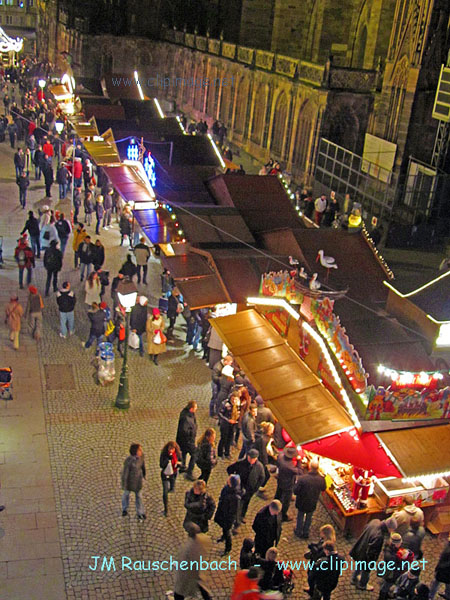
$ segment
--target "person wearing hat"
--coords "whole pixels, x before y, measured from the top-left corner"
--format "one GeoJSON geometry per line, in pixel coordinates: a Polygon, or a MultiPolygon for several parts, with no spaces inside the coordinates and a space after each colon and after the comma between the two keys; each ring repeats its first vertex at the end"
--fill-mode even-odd
{"type": "Polygon", "coordinates": [[[42,310],[44,306],[43,300],[36,287],[31,284],[28,289],[29,293],[24,317],[28,317],[28,323],[32,337],[37,341],[41,340],[42,334],[42,310]]]}
{"type": "Polygon", "coordinates": [[[139,352],[141,357],[145,356],[144,355],[144,349],[143,336],[146,330],[148,311],[147,307],[148,299],[144,296],[140,296],[138,301],[132,309],[130,315],[130,328],[132,332],[136,333],[139,338],[139,352]]]}
{"type": "Polygon", "coordinates": [[[24,312],[22,307],[18,300],[18,296],[12,295],[10,300],[6,307],[5,312],[5,321],[8,325],[10,330],[9,336],[15,350],[19,350],[19,335],[21,327],[21,320],[24,312]]]}
{"type": "Polygon", "coordinates": [[[35,265],[34,253],[28,244],[27,238],[25,236],[17,240],[18,244],[15,250],[14,256],[19,268],[19,285],[20,289],[23,289],[23,279],[25,268],[27,271],[27,285],[31,284],[32,276],[32,271],[35,265]]]}
{"type": "Polygon", "coordinates": [[[449,600],[450,596],[450,531],[448,537],[448,542],[444,548],[440,556],[437,564],[435,570],[434,578],[430,587],[430,600],[433,600],[442,582],[445,586],[445,592],[444,597],[449,600]]]}
{"type": "Polygon", "coordinates": [[[216,397],[215,414],[218,415],[221,407],[224,401],[229,397],[231,392],[234,385],[234,371],[232,365],[226,364],[222,369],[221,374],[219,378],[218,384],[219,388],[218,393],[216,397]]]}
{"type": "Polygon", "coordinates": [[[392,532],[389,539],[384,546],[383,555],[383,560],[380,564],[384,568],[378,573],[382,578],[379,595],[379,600],[387,600],[389,597],[389,591],[402,571],[403,560],[398,556],[402,541],[402,536],[398,533],[392,532]]]}
{"type": "Polygon", "coordinates": [[[274,500],[257,512],[252,527],[255,533],[255,552],[262,558],[264,558],[268,549],[278,544],[281,534],[282,521],[281,516],[282,506],[280,500],[274,500]]]}
{"type": "Polygon", "coordinates": [[[311,574],[311,583],[312,587],[315,591],[314,597],[326,600],[330,600],[332,591],[337,587],[342,570],[344,558],[338,554],[336,547],[335,542],[331,541],[326,541],[323,546],[324,556],[318,559],[311,574]]]}
{"type": "Polygon", "coordinates": [[[259,451],[253,448],[248,452],[246,457],[235,462],[227,468],[228,475],[235,474],[239,475],[241,480],[242,496],[241,509],[236,521],[235,530],[239,527],[241,523],[245,523],[245,518],[251,498],[259,489],[263,485],[265,478],[264,467],[258,459],[259,455],[259,451]]]}
{"type": "Polygon", "coordinates": [[[306,539],[309,537],[309,530],[311,525],[313,514],[316,509],[320,495],[326,488],[325,478],[318,471],[319,465],[318,461],[314,460],[310,463],[309,473],[299,476],[293,492],[296,496],[296,507],[298,511],[296,527],[294,532],[298,537],[306,539]]]}
{"type": "MultiPolygon", "coordinates": [[[[178,569],[176,572],[174,588],[174,600],[184,600],[184,598],[190,596],[195,597],[200,590],[203,600],[212,600],[211,594],[206,584],[206,570],[193,566],[189,569],[178,569]]],[[[201,557],[208,556],[211,546],[211,541],[208,535],[201,533],[200,527],[194,523],[188,523],[185,528],[189,537],[187,542],[181,549],[177,559],[179,564],[199,565],[201,557]]]]}
{"type": "Polygon", "coordinates": [[[351,582],[359,590],[371,591],[375,588],[368,584],[371,571],[367,565],[372,561],[377,561],[381,552],[385,536],[395,531],[397,527],[397,523],[395,518],[392,516],[385,520],[373,519],[368,523],[350,551],[350,556],[356,561],[365,561],[366,567],[364,568],[360,566],[354,571],[351,582]]]}
{"type": "Polygon", "coordinates": [[[152,359],[155,365],[158,365],[158,355],[165,353],[167,349],[166,346],[166,339],[163,332],[165,325],[164,319],[161,314],[158,308],[153,308],[151,317],[148,318],[146,323],[147,341],[147,348],[150,359],[152,359]]]}
{"type": "Polygon", "coordinates": [[[232,539],[231,530],[237,518],[239,504],[241,496],[240,479],[239,475],[230,475],[225,486],[222,489],[214,520],[222,529],[222,536],[216,541],[221,542],[225,542],[225,548],[222,557],[231,552],[232,547],[232,539]]]}
{"type": "Polygon", "coordinates": [[[263,398],[259,395],[256,395],[255,400],[255,404],[256,402],[258,408],[257,411],[256,421],[258,426],[262,422],[268,422],[275,423],[275,419],[272,412],[270,408],[265,406],[263,398]]]}
{"type": "Polygon", "coordinates": [[[303,474],[300,460],[297,460],[297,450],[295,446],[287,446],[278,456],[277,460],[278,472],[277,486],[275,498],[281,501],[282,505],[282,521],[291,521],[292,519],[288,514],[289,507],[292,499],[293,492],[297,477],[303,474]]]}
{"type": "Polygon", "coordinates": [[[404,599],[411,600],[414,596],[414,592],[419,582],[420,574],[421,570],[419,566],[414,561],[409,570],[398,577],[394,588],[393,593],[394,598],[399,599],[404,599]]]}

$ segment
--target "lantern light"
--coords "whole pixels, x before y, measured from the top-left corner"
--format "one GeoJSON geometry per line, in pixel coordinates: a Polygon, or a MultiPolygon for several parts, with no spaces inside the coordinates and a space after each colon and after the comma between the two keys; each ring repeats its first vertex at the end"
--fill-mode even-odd
{"type": "Polygon", "coordinates": [[[39,79],[38,82],[38,84],[41,89],[45,88],[46,84],[46,80],[44,79],[39,79]]]}
{"type": "Polygon", "coordinates": [[[121,305],[125,308],[126,312],[130,312],[133,307],[135,306],[137,297],[137,289],[135,285],[132,281],[124,281],[122,280],[119,284],[117,290],[118,298],[121,305]]]}
{"type": "Polygon", "coordinates": [[[64,128],[64,123],[57,121],[55,123],[55,128],[58,134],[61,134],[64,128]]]}

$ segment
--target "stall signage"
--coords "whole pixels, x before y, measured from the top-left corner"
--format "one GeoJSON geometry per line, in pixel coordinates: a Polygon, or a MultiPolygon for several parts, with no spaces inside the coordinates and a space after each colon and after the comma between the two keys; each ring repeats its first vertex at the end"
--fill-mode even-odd
{"type": "Polygon", "coordinates": [[[405,420],[428,419],[450,419],[450,387],[439,389],[433,389],[427,388],[417,389],[413,387],[400,387],[396,389],[370,386],[366,391],[365,395],[368,400],[366,415],[366,420],[385,420],[400,419],[405,420]]]}

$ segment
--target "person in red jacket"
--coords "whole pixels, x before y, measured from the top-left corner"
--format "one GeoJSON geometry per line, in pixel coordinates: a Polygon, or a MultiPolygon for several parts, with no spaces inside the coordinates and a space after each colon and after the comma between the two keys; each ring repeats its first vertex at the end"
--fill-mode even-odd
{"type": "Polygon", "coordinates": [[[81,158],[77,157],[75,157],[73,166],[74,172],[75,187],[81,187],[82,183],[83,171],[83,167],[81,158]]]}
{"type": "Polygon", "coordinates": [[[52,145],[48,139],[43,146],[43,151],[48,157],[52,158],[54,155],[54,149],[52,145]]]}
{"type": "Polygon", "coordinates": [[[256,567],[249,568],[251,569],[239,571],[235,578],[232,591],[231,600],[259,600],[261,597],[258,584],[259,572],[256,567]]]}

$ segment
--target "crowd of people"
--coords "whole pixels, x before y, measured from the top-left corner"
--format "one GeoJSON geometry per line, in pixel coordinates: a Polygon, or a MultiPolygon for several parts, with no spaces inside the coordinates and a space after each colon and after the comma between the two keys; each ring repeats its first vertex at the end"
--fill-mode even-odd
{"type": "MultiPolygon", "coordinates": [[[[156,249],[134,229],[131,209],[121,201],[103,172],[92,164],[82,144],[66,124],[62,134],[56,132],[57,106],[40,96],[25,72],[17,76],[22,93],[20,110],[5,94],[3,103],[17,130],[11,139],[11,145],[24,138],[26,149],[19,149],[14,157],[20,204],[25,210],[31,164],[37,181],[44,174],[47,197],[51,197],[53,165],[56,159],[60,200],[71,192],[72,216],[43,206],[37,215],[30,209],[13,254],[18,266],[18,287],[28,286],[27,304],[24,310],[15,294],[4,311],[14,349],[18,349],[22,318],[27,318],[31,334],[38,342],[42,336],[44,300],[32,278],[37,259],[42,260],[47,274],[43,297],[48,297],[53,289],[60,317],[60,334],[63,339],[76,333],[75,307],[79,300],[69,281],[58,282],[67,245],[71,239],[75,266],[83,283],[86,320],[90,327],[88,339],[82,342],[85,349],[106,340],[116,344],[120,355],[126,342],[144,357],[145,349],[155,367],[173,337],[178,318],[184,318],[185,341],[207,361],[211,370],[210,426],[200,433],[197,421],[198,402],[190,399],[181,412],[174,436],[163,445],[159,457],[163,515],[170,515],[170,494],[176,493],[177,477],[182,474],[193,486],[185,492],[183,525],[189,539],[180,551],[180,560],[192,560],[207,553],[212,544],[208,534],[212,521],[222,530],[216,543],[224,544],[223,557],[233,549],[233,537],[244,528],[253,532],[241,543],[239,569],[234,582],[232,600],[256,600],[266,589],[288,594],[293,589],[292,570],[283,568],[282,530],[295,520],[293,534],[307,543],[306,558],[310,559],[305,594],[327,600],[338,584],[345,555],[339,552],[334,526],[325,523],[321,526],[319,539],[308,542],[319,498],[327,486],[318,459],[298,450],[232,355],[222,356],[222,342],[208,320],[216,315],[213,309],[190,310],[167,268],[161,272],[160,306],[151,308],[146,295],[141,291],[130,315],[130,338],[125,340],[125,309],[120,303],[118,288],[122,280],[147,285],[148,262],[156,249]],[[118,225],[122,244],[128,243],[130,253],[114,278],[104,267],[107,258],[100,231],[118,225]],[[226,473],[218,499],[209,492],[208,483],[216,474],[219,461],[226,463],[226,473]],[[247,522],[248,509],[255,495],[268,502],[247,522]],[[270,478],[276,478],[276,490],[272,499],[268,494],[270,478]],[[295,496],[296,519],[292,517],[291,503],[295,496]],[[86,227],[96,228],[91,237],[86,227]]],[[[407,495],[405,506],[387,519],[370,521],[350,552],[350,557],[367,565],[383,556],[385,563],[394,562],[394,566],[380,573],[379,600],[390,598],[409,600],[434,600],[441,582],[445,584],[445,597],[450,600],[450,538],[440,557],[430,589],[420,581],[421,569],[413,563],[422,557],[423,513],[407,495]]],[[[132,443],[121,473],[123,519],[128,516],[131,492],[135,497],[136,518],[144,522],[146,515],[142,494],[146,471],[144,452],[140,443],[132,443]]],[[[332,224],[340,208],[336,196],[313,201],[306,189],[299,196],[305,211],[320,225],[332,224]]],[[[173,598],[179,600],[199,591],[204,599],[213,598],[200,569],[177,573],[173,598]]],[[[355,569],[351,583],[360,591],[371,591],[369,566],[355,569]]],[[[216,120],[211,130],[221,146],[226,138],[226,128],[216,120]]],[[[266,174],[277,175],[281,166],[273,160],[264,167],[266,174]]],[[[208,126],[196,124],[196,133],[205,134],[208,126]]]]}

